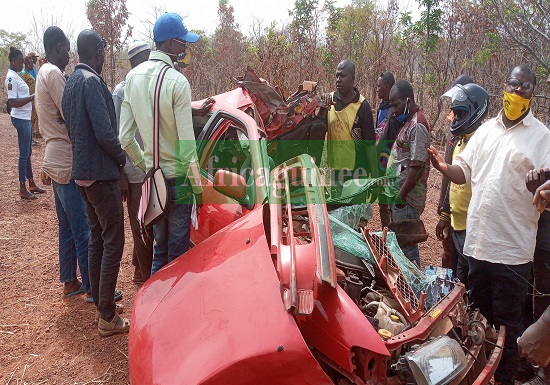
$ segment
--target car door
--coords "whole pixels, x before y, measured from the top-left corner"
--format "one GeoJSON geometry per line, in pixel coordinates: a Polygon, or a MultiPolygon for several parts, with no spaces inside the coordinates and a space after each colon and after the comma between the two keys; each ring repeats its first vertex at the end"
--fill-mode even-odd
{"type": "Polygon", "coordinates": [[[195,245],[201,242],[216,232],[254,209],[256,197],[253,181],[247,184],[247,193],[244,199],[236,199],[221,192],[215,188],[214,178],[218,170],[227,170],[236,174],[241,175],[250,180],[256,165],[253,161],[250,136],[250,123],[232,114],[222,110],[218,110],[208,120],[198,138],[197,147],[203,191],[203,205],[200,211],[198,229],[191,228],[191,242],[195,245]]]}

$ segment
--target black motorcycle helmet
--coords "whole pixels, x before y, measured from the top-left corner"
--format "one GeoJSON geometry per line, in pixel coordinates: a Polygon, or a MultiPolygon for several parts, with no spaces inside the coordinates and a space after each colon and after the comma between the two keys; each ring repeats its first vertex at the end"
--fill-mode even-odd
{"type": "Polygon", "coordinates": [[[488,108],[489,94],[484,88],[474,83],[463,85],[457,84],[444,95],[451,97],[451,104],[450,108],[454,114],[454,118],[451,124],[451,134],[454,136],[461,136],[469,134],[475,131],[481,124],[488,112],[488,108]]]}

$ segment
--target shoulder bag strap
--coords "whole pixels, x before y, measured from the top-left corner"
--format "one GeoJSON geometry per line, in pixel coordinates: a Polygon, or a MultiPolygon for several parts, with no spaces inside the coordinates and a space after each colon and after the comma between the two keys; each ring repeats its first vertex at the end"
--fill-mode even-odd
{"type": "Polygon", "coordinates": [[[159,167],[159,115],[160,91],[164,76],[170,66],[167,65],[162,68],[157,81],[155,90],[154,99],[154,140],[153,153],[154,161],[153,168],[156,169],[159,167]]]}

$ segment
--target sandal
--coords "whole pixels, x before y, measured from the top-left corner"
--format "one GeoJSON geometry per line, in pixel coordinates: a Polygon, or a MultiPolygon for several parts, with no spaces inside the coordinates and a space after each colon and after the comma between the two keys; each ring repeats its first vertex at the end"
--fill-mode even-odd
{"type": "Polygon", "coordinates": [[[126,318],[121,318],[116,311],[115,314],[111,322],[108,322],[101,318],[99,319],[98,324],[98,332],[101,337],[106,337],[111,336],[117,334],[128,333],[130,325],[130,320],[126,318]]]}
{"type": "Polygon", "coordinates": [[[32,200],[37,199],[36,195],[35,195],[31,192],[27,191],[24,193],[20,193],[20,195],[21,199],[28,200],[32,200]]]}
{"type": "MultiPolygon", "coordinates": [[[[124,312],[124,308],[123,304],[114,304],[116,305],[115,309],[116,313],[121,314],[124,312]]],[[[96,310],[95,323],[97,325],[99,321],[100,317],[100,313],[99,310],[96,310]]]]}
{"type": "Polygon", "coordinates": [[[41,194],[46,192],[45,190],[37,186],[34,188],[29,188],[29,191],[34,194],[41,194]]]}
{"type": "Polygon", "coordinates": [[[63,292],[65,298],[68,298],[84,292],[82,288],[82,283],[78,280],[73,280],[75,281],[65,282],[64,284],[64,288],[63,292]]]}

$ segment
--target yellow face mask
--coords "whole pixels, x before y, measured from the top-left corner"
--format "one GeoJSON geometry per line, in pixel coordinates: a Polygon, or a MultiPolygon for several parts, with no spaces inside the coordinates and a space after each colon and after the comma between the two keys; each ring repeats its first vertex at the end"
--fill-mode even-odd
{"type": "Polygon", "coordinates": [[[526,99],[514,93],[509,93],[504,90],[503,104],[504,112],[506,116],[509,120],[514,121],[518,119],[528,110],[530,105],[531,99],[526,99]]]}

